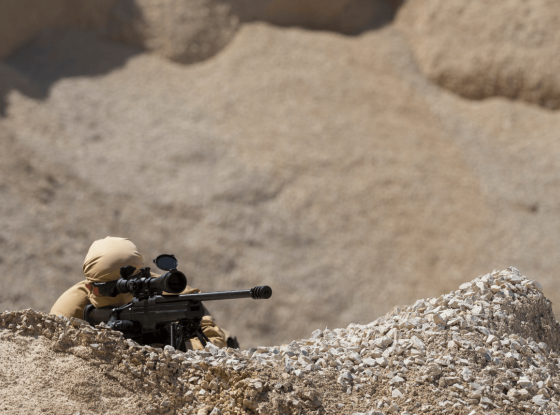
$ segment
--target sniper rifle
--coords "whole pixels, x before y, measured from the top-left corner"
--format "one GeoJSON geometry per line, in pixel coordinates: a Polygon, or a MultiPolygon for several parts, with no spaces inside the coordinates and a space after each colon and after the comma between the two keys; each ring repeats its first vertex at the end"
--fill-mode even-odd
{"type": "Polygon", "coordinates": [[[187,287],[187,277],[177,269],[178,262],[174,255],[165,254],[159,256],[153,261],[157,267],[167,272],[163,276],[152,278],[149,267],[142,268],[135,274],[136,268],[131,266],[121,267],[119,280],[103,283],[91,283],[87,285],[96,295],[113,297],[125,293],[132,293],[133,297],[131,302],[119,307],[111,306],[100,308],[89,305],[85,307],[83,319],[92,325],[104,323],[111,329],[121,331],[125,337],[134,340],[140,344],[153,344],[170,345],[178,350],[186,351],[185,341],[197,337],[204,347],[209,340],[200,327],[202,317],[210,314],[201,302],[206,301],[248,298],[257,299],[269,299],[273,290],[267,286],[258,286],[250,289],[242,290],[177,295],[187,287]]]}

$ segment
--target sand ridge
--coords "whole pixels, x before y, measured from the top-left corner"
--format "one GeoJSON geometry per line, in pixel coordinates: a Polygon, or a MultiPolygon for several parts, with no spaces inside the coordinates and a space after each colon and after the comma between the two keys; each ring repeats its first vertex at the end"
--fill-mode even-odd
{"type": "Polygon", "coordinates": [[[270,347],[263,346],[247,350],[221,349],[209,344],[204,351],[179,352],[167,345],[164,350],[140,345],[101,325],[94,328],[83,321],[28,310],[0,313],[0,357],[9,364],[2,367],[2,410],[8,413],[64,413],[77,410],[83,413],[108,413],[118,407],[120,413],[203,414],[324,414],[451,413],[462,414],[527,412],[560,413],[558,398],[560,391],[558,344],[560,328],[539,283],[521,275],[517,269],[510,268],[481,276],[438,298],[419,299],[413,305],[396,309],[367,325],[351,324],[345,329],[315,330],[310,338],[270,347]],[[24,402],[18,396],[38,389],[42,391],[24,402]],[[34,377],[22,375],[32,366],[34,377]]]}

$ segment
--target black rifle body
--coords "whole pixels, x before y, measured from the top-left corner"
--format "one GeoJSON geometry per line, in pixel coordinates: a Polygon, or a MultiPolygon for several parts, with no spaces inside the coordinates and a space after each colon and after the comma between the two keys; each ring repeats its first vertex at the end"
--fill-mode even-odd
{"type": "Polygon", "coordinates": [[[204,346],[208,340],[202,331],[200,324],[202,317],[208,313],[201,301],[209,301],[247,298],[260,299],[270,298],[272,291],[268,286],[259,286],[251,289],[243,290],[177,295],[156,295],[136,297],[129,303],[119,307],[112,307],[96,308],[90,305],[84,309],[84,319],[92,325],[106,323],[110,328],[122,331],[126,338],[130,338],[141,344],[168,344],[178,349],[185,349],[184,341],[193,338],[198,338],[204,346]]]}

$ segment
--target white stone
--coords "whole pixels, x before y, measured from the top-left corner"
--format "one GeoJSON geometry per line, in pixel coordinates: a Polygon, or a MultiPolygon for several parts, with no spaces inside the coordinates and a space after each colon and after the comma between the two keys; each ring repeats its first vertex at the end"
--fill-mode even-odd
{"type": "Polygon", "coordinates": [[[465,388],[461,385],[457,383],[456,383],[452,385],[452,387],[455,391],[459,392],[463,392],[465,388]]]}
{"type": "Polygon", "coordinates": [[[367,366],[371,367],[376,366],[377,363],[375,359],[370,358],[366,358],[364,359],[363,359],[362,363],[367,366]]]}
{"type": "Polygon", "coordinates": [[[351,352],[348,356],[348,358],[357,364],[361,363],[361,357],[358,353],[354,352],[351,352]]]}
{"type": "Polygon", "coordinates": [[[496,293],[500,291],[501,289],[501,287],[497,285],[492,285],[490,288],[493,293],[496,293]]]}
{"type": "Polygon", "coordinates": [[[404,396],[404,390],[401,388],[394,388],[392,392],[392,398],[396,399],[403,398],[404,396]]]}
{"type": "Polygon", "coordinates": [[[482,334],[486,336],[489,336],[491,333],[489,329],[485,327],[481,326],[477,326],[476,329],[482,334]]]}
{"type": "Polygon", "coordinates": [[[493,401],[486,397],[482,397],[480,400],[481,405],[482,404],[486,404],[493,405],[493,401]]]}
{"type": "Polygon", "coordinates": [[[388,361],[383,357],[379,358],[377,358],[376,361],[379,366],[384,367],[388,365],[388,361]]]}
{"type": "Polygon", "coordinates": [[[499,340],[496,336],[492,335],[488,336],[488,337],[486,341],[486,343],[491,344],[497,341],[499,341],[499,340]]]}
{"type": "Polygon", "coordinates": [[[383,336],[382,338],[376,339],[374,343],[378,346],[384,348],[385,348],[392,344],[394,340],[386,336],[383,336]]]}
{"type": "Polygon", "coordinates": [[[402,377],[398,376],[394,376],[389,383],[391,384],[395,384],[399,385],[405,382],[405,381],[402,377]]]}
{"type": "Polygon", "coordinates": [[[462,327],[464,325],[464,321],[462,318],[458,317],[450,319],[447,321],[447,325],[450,326],[458,325],[462,327]]]}
{"type": "Polygon", "coordinates": [[[353,381],[353,377],[351,373],[347,371],[345,371],[341,373],[340,377],[344,380],[349,382],[353,381]]]}
{"type": "Polygon", "coordinates": [[[306,356],[303,356],[303,355],[299,357],[298,362],[299,363],[304,366],[305,366],[312,363],[312,360],[306,356]]]}
{"type": "Polygon", "coordinates": [[[530,398],[530,394],[526,389],[522,389],[518,391],[518,395],[516,397],[520,400],[525,400],[530,398]]]}
{"type": "Polygon", "coordinates": [[[415,358],[424,356],[424,352],[421,350],[416,349],[412,349],[410,352],[411,356],[415,358]]]}
{"type": "Polygon", "coordinates": [[[473,376],[472,372],[469,368],[465,367],[462,372],[461,377],[462,377],[464,381],[469,382],[472,380],[473,380],[473,376]]]}
{"type": "Polygon", "coordinates": [[[388,337],[394,340],[398,340],[402,338],[402,335],[400,331],[396,328],[392,328],[387,334],[387,338],[388,337]]]}
{"type": "Polygon", "coordinates": [[[488,353],[488,350],[486,348],[482,347],[476,347],[475,350],[477,353],[483,355],[488,353]]]}
{"type": "Polygon", "coordinates": [[[483,307],[479,305],[475,305],[477,306],[473,307],[472,312],[473,314],[477,314],[478,315],[483,313],[483,307]]]}
{"type": "Polygon", "coordinates": [[[529,388],[533,386],[533,384],[531,380],[527,377],[520,377],[518,381],[517,380],[517,385],[523,388],[529,388]]]}
{"type": "MultiPolygon", "coordinates": [[[[164,348],[164,353],[168,354],[170,355],[175,354],[175,348],[169,345],[166,345],[164,348]]],[[[212,343],[207,343],[210,344],[212,343]]]]}
{"type": "Polygon", "coordinates": [[[539,406],[543,406],[549,402],[550,401],[541,394],[537,395],[532,398],[533,403],[539,406]]]}
{"type": "Polygon", "coordinates": [[[382,356],[383,351],[381,349],[377,348],[372,351],[372,356],[375,358],[383,357],[382,356]]]}
{"type": "Polygon", "coordinates": [[[445,321],[439,314],[435,313],[434,313],[432,317],[432,321],[437,325],[445,325],[445,321]]]}
{"type": "Polygon", "coordinates": [[[441,317],[446,321],[455,316],[455,315],[457,311],[453,309],[449,309],[442,311],[440,314],[441,317]]]}
{"type": "Polygon", "coordinates": [[[219,347],[208,341],[205,347],[205,350],[211,353],[213,356],[217,355],[220,349],[219,347]]]}
{"type": "Polygon", "coordinates": [[[425,345],[423,341],[416,336],[412,336],[411,340],[415,346],[419,349],[423,350],[425,349],[425,345]]]}
{"type": "Polygon", "coordinates": [[[318,329],[314,331],[313,330],[311,338],[313,339],[317,339],[323,336],[322,330],[318,329]]]}

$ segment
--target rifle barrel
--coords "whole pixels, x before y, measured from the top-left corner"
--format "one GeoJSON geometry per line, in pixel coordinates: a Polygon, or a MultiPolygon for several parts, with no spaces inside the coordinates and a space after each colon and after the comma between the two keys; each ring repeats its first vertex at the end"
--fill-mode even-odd
{"type": "Polygon", "coordinates": [[[249,298],[258,299],[267,299],[271,297],[272,293],[272,289],[267,286],[258,286],[251,289],[230,291],[189,294],[177,296],[181,299],[179,300],[202,301],[222,300],[231,299],[249,298]]]}

